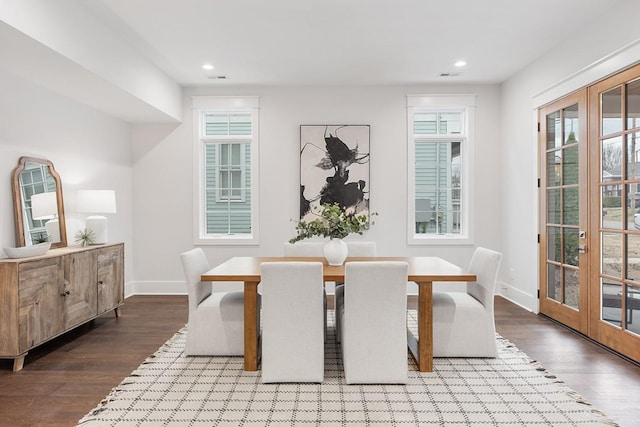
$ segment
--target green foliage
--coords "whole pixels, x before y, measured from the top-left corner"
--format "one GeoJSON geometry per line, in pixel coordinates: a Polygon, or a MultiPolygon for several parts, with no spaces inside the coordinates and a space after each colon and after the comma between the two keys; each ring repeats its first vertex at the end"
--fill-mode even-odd
{"type": "Polygon", "coordinates": [[[603,207],[608,208],[621,207],[622,205],[622,200],[620,196],[604,196],[603,199],[603,207]]]}
{"type": "Polygon", "coordinates": [[[48,241],[50,236],[49,236],[44,232],[40,232],[33,236],[32,235],[32,240],[34,244],[44,243],[48,241]]]}
{"type": "MultiPolygon", "coordinates": [[[[298,241],[316,236],[342,239],[350,234],[355,233],[362,235],[364,230],[368,229],[369,221],[369,217],[365,214],[358,215],[344,212],[337,203],[335,204],[323,204],[322,217],[308,222],[304,221],[300,221],[296,226],[297,236],[289,240],[290,244],[298,241]]],[[[378,213],[370,213],[371,217],[378,213]]]]}
{"type": "Polygon", "coordinates": [[[75,242],[79,244],[84,247],[93,244],[95,241],[95,233],[91,230],[86,228],[82,230],[79,230],[75,235],[75,242]]]}

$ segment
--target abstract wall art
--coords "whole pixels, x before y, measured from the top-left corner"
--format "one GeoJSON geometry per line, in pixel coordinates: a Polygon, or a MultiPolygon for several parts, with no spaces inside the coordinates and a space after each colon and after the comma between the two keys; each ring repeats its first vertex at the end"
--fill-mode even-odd
{"type": "Polygon", "coordinates": [[[324,203],[338,203],[342,210],[348,213],[369,215],[369,197],[370,191],[369,172],[370,129],[369,125],[300,125],[300,220],[309,221],[319,217],[324,203]]]}

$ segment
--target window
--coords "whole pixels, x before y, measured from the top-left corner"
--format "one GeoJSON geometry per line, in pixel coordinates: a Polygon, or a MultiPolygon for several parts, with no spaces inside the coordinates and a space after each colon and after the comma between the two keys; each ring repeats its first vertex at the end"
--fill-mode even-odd
{"type": "Polygon", "coordinates": [[[193,103],[195,134],[194,156],[196,187],[199,191],[194,195],[195,227],[195,244],[258,244],[257,216],[258,208],[258,182],[251,177],[257,177],[258,141],[258,99],[254,97],[223,97],[193,96],[193,103]]]}
{"type": "Polygon", "coordinates": [[[45,223],[49,220],[34,220],[32,214],[31,197],[36,194],[47,192],[56,192],[56,184],[54,179],[48,171],[48,166],[43,164],[27,163],[24,170],[20,176],[20,192],[24,197],[24,210],[30,236],[26,237],[30,243],[46,237],[45,223]]]}
{"type": "Polygon", "coordinates": [[[461,243],[471,243],[471,234],[469,216],[470,207],[468,201],[471,190],[469,181],[471,152],[471,141],[474,113],[475,96],[408,96],[408,139],[409,167],[408,244],[461,243]]]}

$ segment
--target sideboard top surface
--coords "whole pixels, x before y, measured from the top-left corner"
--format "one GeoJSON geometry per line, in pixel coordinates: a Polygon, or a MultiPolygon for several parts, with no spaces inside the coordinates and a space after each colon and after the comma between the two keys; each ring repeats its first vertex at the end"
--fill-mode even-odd
{"type": "Polygon", "coordinates": [[[55,257],[81,252],[101,249],[107,247],[111,247],[123,245],[120,241],[119,243],[111,243],[96,245],[81,247],[83,246],[70,246],[59,248],[51,249],[43,255],[23,258],[4,258],[0,259],[0,263],[19,263],[55,257]]]}

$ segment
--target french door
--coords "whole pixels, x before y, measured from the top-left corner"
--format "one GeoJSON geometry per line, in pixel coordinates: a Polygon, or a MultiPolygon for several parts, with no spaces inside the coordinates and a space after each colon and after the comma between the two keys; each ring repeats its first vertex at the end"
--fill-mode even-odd
{"type": "Polygon", "coordinates": [[[601,81],[539,109],[540,191],[540,312],[559,321],[630,358],[640,362],[640,64],[601,81]]]}
{"type": "Polygon", "coordinates": [[[640,362],[640,66],[636,66],[595,84],[589,88],[589,107],[590,121],[589,140],[592,147],[590,151],[590,166],[595,171],[590,178],[590,196],[599,203],[593,206],[592,214],[597,220],[592,222],[592,233],[595,237],[598,250],[591,253],[590,262],[599,267],[591,279],[589,297],[589,336],[611,348],[635,360],[640,362]]]}
{"type": "Polygon", "coordinates": [[[539,109],[539,145],[541,162],[540,181],[540,312],[586,334],[588,322],[588,280],[589,276],[588,237],[588,193],[587,189],[588,167],[587,118],[587,91],[584,89],[539,109]]]}

